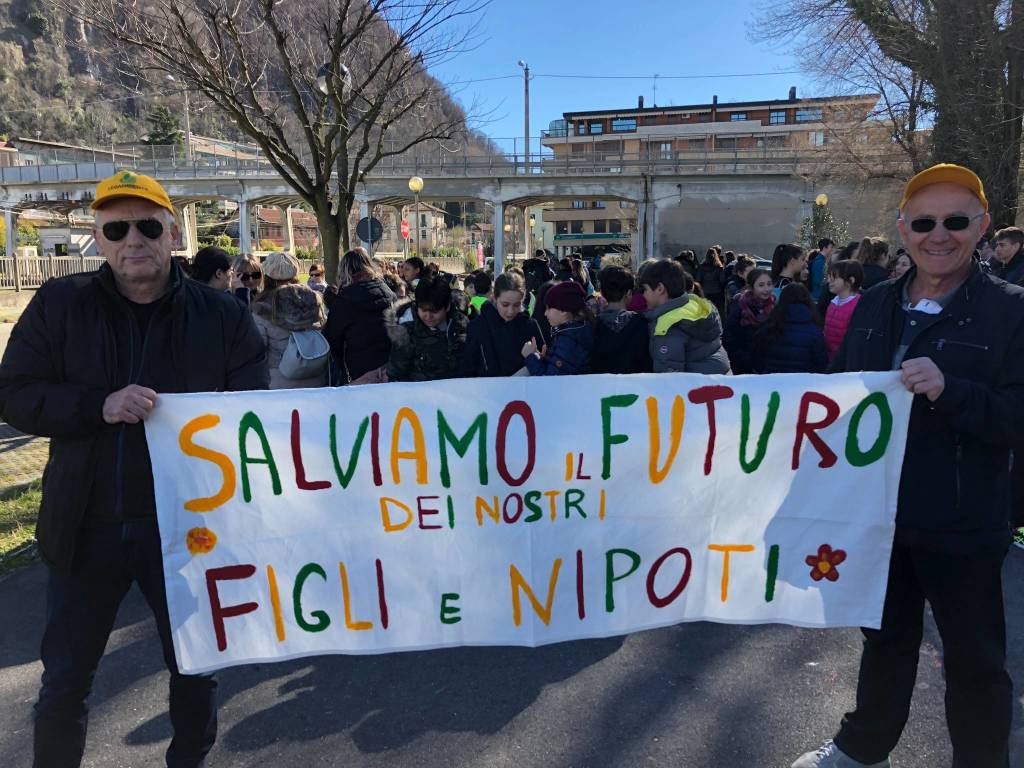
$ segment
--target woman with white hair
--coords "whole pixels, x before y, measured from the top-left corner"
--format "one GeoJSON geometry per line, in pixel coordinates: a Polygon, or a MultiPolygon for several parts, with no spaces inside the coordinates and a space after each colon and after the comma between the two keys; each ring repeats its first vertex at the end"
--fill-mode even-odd
{"type": "Polygon", "coordinates": [[[320,373],[302,378],[294,378],[287,375],[287,369],[282,372],[282,359],[285,355],[294,331],[320,330],[323,320],[323,304],[319,293],[298,282],[298,263],[294,257],[282,252],[273,252],[263,262],[263,291],[254,298],[250,306],[257,327],[267,347],[271,389],[287,389],[323,386],[326,382],[326,360],[320,373]]]}

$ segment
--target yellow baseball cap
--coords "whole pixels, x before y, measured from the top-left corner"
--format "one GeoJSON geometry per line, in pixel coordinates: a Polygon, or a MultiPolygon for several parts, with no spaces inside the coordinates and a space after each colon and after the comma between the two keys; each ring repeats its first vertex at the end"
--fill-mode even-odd
{"type": "Polygon", "coordinates": [[[167,193],[161,185],[151,177],[128,170],[119,172],[113,176],[104,180],[98,184],[95,198],[91,205],[92,210],[96,210],[112,200],[122,198],[140,198],[159,205],[174,214],[174,209],[167,193]]]}
{"type": "Polygon", "coordinates": [[[939,183],[952,183],[967,189],[979,199],[987,212],[989,206],[981,179],[971,169],[955,164],[937,164],[915,175],[907,183],[898,209],[902,211],[912,196],[925,187],[939,183]]]}

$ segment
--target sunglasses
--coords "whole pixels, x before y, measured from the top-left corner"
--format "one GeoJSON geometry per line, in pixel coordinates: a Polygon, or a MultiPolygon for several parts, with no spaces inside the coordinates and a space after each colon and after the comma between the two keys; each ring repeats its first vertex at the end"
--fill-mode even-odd
{"type": "MultiPolygon", "coordinates": [[[[965,215],[956,215],[945,218],[942,222],[944,228],[948,231],[962,231],[968,228],[972,220],[981,218],[986,214],[982,213],[973,217],[969,217],[965,215]]],[[[910,226],[911,230],[917,233],[927,233],[933,231],[938,222],[936,219],[924,217],[915,219],[910,221],[910,226]]]]}
{"type": "Polygon", "coordinates": [[[157,219],[148,218],[134,221],[126,220],[113,221],[105,223],[102,228],[103,235],[109,242],[116,242],[125,238],[133,224],[140,233],[148,239],[153,240],[160,238],[164,231],[164,225],[157,219]]]}
{"type": "Polygon", "coordinates": [[[244,272],[240,274],[240,280],[244,281],[249,280],[257,280],[262,277],[262,273],[258,271],[254,272],[244,272]]]}

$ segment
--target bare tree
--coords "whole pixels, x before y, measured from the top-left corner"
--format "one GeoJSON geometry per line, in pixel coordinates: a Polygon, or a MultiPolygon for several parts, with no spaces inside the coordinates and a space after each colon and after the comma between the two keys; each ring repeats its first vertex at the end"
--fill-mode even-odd
{"type": "Polygon", "coordinates": [[[881,134],[903,151],[915,173],[929,163],[929,148],[922,128],[930,124],[933,114],[930,89],[921,76],[883,53],[868,30],[843,0],[773,0],[761,4],[760,14],[751,31],[751,38],[757,41],[795,43],[796,57],[804,71],[813,76],[820,86],[837,95],[873,93],[879,96],[876,107],[865,115],[859,132],[844,130],[844,126],[830,126],[833,136],[856,162],[857,155],[877,146],[881,134]],[[858,139],[851,134],[870,138],[866,145],[854,146],[858,139]]]}
{"type": "MultiPolygon", "coordinates": [[[[882,109],[891,111],[894,140],[907,152],[916,170],[930,162],[928,149],[917,140],[919,125],[935,119],[929,148],[932,160],[961,163],[977,170],[986,183],[995,223],[1013,223],[1018,206],[1022,119],[1024,108],[1024,0],[774,0],[764,5],[756,31],[772,40],[794,39],[806,43],[818,40],[835,45],[835,57],[825,57],[819,70],[853,74],[856,81],[869,73],[879,85],[882,109]]],[[[819,64],[814,58],[800,57],[814,68],[819,64]]]]}
{"type": "Polygon", "coordinates": [[[402,154],[425,142],[448,140],[465,129],[466,114],[456,107],[439,108],[444,88],[425,71],[467,49],[475,35],[477,14],[489,0],[171,0],[54,0],[59,9],[108,38],[117,68],[152,84],[169,74],[223,110],[261,149],[272,166],[316,215],[329,278],[333,280],[341,248],[350,247],[348,221],[358,183],[384,159],[402,154]]]}

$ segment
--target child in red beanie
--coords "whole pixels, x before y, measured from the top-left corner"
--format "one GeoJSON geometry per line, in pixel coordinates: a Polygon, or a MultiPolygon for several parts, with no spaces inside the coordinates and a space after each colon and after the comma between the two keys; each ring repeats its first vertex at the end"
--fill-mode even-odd
{"type": "Polygon", "coordinates": [[[545,316],[551,325],[552,341],[550,348],[546,346],[539,350],[534,339],[526,342],[521,349],[526,367],[532,376],[554,375],[571,375],[587,373],[593,344],[593,329],[585,306],[586,293],[578,283],[570,280],[556,284],[549,289],[545,297],[545,316]]]}

